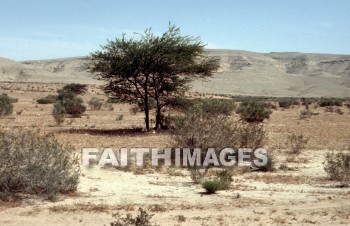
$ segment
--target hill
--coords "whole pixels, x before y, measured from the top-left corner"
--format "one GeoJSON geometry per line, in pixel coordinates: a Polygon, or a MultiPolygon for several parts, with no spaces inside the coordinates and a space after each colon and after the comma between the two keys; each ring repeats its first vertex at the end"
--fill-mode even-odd
{"type": "MultiPolygon", "coordinates": [[[[212,78],[207,81],[195,81],[193,84],[193,91],[208,93],[221,94],[262,96],[325,96],[346,97],[350,96],[350,55],[312,54],[291,52],[281,53],[262,53],[234,50],[208,50],[209,55],[220,58],[220,68],[216,74],[212,78]]],[[[90,84],[101,84],[88,70],[89,59],[86,57],[71,58],[17,62],[4,58],[0,58],[0,81],[25,82],[38,82],[49,83],[53,82],[64,83],[70,83],[72,82],[90,84]]]]}

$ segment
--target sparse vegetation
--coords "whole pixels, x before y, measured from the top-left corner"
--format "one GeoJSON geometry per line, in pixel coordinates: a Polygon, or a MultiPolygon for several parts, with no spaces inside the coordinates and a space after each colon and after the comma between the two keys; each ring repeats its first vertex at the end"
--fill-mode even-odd
{"type": "Polygon", "coordinates": [[[261,102],[249,101],[245,102],[242,102],[236,111],[236,113],[240,114],[242,120],[243,120],[250,123],[260,123],[269,118],[272,112],[272,110],[266,108],[266,104],[261,102]]]}
{"type": "Polygon", "coordinates": [[[57,115],[68,114],[72,116],[73,117],[80,117],[82,113],[86,110],[86,108],[83,104],[83,100],[75,94],[70,92],[62,92],[57,96],[57,100],[54,104],[53,115],[57,115]]]}
{"type": "Polygon", "coordinates": [[[48,95],[48,96],[41,98],[36,101],[38,104],[52,104],[56,101],[57,97],[56,95],[48,95]]]}
{"type": "Polygon", "coordinates": [[[292,154],[300,154],[303,149],[304,149],[308,142],[308,139],[306,138],[301,134],[296,134],[294,133],[288,136],[288,142],[290,146],[290,150],[292,154]]]}
{"type": "Polygon", "coordinates": [[[210,180],[206,180],[202,183],[202,187],[206,190],[208,194],[214,194],[219,190],[224,190],[224,182],[218,179],[212,179],[210,180]]]}
{"type": "Polygon", "coordinates": [[[3,116],[4,116],[12,114],[13,110],[13,105],[10,97],[5,94],[1,95],[0,96],[0,117],[3,116]]]}
{"type": "Polygon", "coordinates": [[[299,115],[299,119],[305,119],[309,118],[314,115],[317,115],[317,113],[315,113],[310,110],[301,110],[299,115]]]}
{"type": "Polygon", "coordinates": [[[267,159],[267,163],[265,165],[259,166],[254,164],[254,162],[252,162],[252,164],[253,168],[257,171],[267,172],[271,172],[275,170],[275,163],[274,156],[270,153],[268,153],[265,155],[267,159]]]}
{"type": "Polygon", "coordinates": [[[86,93],[87,89],[87,85],[84,84],[73,83],[65,85],[62,89],[57,92],[60,93],[73,93],[77,95],[81,95],[86,93]]]}
{"type": "Polygon", "coordinates": [[[79,159],[73,156],[74,151],[73,147],[61,145],[52,135],[38,135],[37,131],[23,131],[0,133],[0,184],[0,191],[2,197],[8,197],[15,194],[20,193],[47,194],[50,199],[58,193],[64,193],[76,190],[79,180],[79,159]]]}
{"type": "Polygon", "coordinates": [[[318,101],[318,105],[321,107],[332,106],[342,106],[343,104],[343,99],[339,98],[322,98],[318,101]]]}
{"type": "Polygon", "coordinates": [[[138,215],[134,217],[130,214],[127,214],[126,217],[122,217],[117,213],[112,215],[112,216],[117,219],[109,224],[112,226],[157,226],[156,224],[152,224],[150,221],[153,216],[154,215],[151,215],[141,208],[139,208],[139,213],[138,215]]]}
{"type": "Polygon", "coordinates": [[[287,109],[294,105],[299,105],[299,101],[295,99],[289,98],[284,98],[282,99],[281,99],[278,101],[279,105],[279,107],[287,109]]]}
{"type": "Polygon", "coordinates": [[[88,102],[89,107],[93,110],[100,110],[100,109],[102,106],[104,102],[104,101],[98,98],[94,97],[92,97],[88,102]]]}
{"type": "Polygon", "coordinates": [[[333,180],[339,181],[344,186],[348,185],[350,182],[350,150],[342,152],[337,153],[333,152],[327,153],[325,157],[324,168],[330,179],[333,180]]]}

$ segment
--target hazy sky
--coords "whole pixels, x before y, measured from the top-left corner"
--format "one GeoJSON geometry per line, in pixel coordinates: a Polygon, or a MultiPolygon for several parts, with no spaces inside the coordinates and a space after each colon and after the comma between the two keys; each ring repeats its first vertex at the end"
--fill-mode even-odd
{"type": "Polygon", "coordinates": [[[166,31],[169,21],[181,28],[183,35],[199,36],[203,42],[207,44],[207,48],[234,49],[262,52],[295,51],[313,53],[333,53],[350,54],[350,0],[215,0],[150,0],[146,1],[126,0],[0,0],[0,56],[18,60],[56,58],[74,56],[84,56],[104,45],[107,39],[113,39],[125,33],[133,37],[133,32],[141,32],[146,28],[151,27],[156,34],[166,31]]]}

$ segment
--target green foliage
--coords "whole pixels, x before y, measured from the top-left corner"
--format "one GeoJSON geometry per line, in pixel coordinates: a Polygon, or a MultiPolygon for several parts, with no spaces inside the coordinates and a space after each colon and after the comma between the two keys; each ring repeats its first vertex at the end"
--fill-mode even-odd
{"type": "Polygon", "coordinates": [[[3,116],[12,114],[13,110],[13,105],[11,99],[13,99],[9,97],[5,94],[1,95],[0,96],[0,117],[3,116]]]}
{"type": "Polygon", "coordinates": [[[92,97],[88,102],[89,107],[93,110],[100,110],[100,109],[102,106],[104,102],[104,101],[98,98],[94,97],[92,97]]]}
{"type": "Polygon", "coordinates": [[[261,102],[248,101],[246,102],[242,102],[236,111],[236,113],[240,114],[242,120],[243,120],[250,123],[260,123],[269,118],[272,112],[273,111],[266,108],[266,104],[261,102]]]}
{"type": "Polygon", "coordinates": [[[64,146],[57,141],[52,135],[39,135],[39,131],[29,131],[22,130],[9,133],[0,133],[0,192],[4,198],[17,193],[46,194],[50,198],[58,193],[64,193],[76,190],[79,180],[79,161],[77,157],[73,156],[74,148],[70,146],[64,146]]]}
{"type": "Polygon", "coordinates": [[[83,100],[74,93],[70,92],[61,92],[57,97],[57,99],[55,103],[54,104],[54,113],[56,107],[59,108],[63,107],[64,111],[64,114],[68,114],[74,117],[79,117],[86,109],[86,108],[83,104],[83,100]],[[57,106],[60,105],[62,106],[57,106]]]}
{"type": "Polygon", "coordinates": [[[156,224],[152,225],[150,221],[153,216],[153,215],[148,214],[146,211],[141,208],[139,208],[139,214],[135,217],[134,218],[131,214],[127,214],[126,217],[120,217],[119,213],[113,214],[112,217],[117,219],[109,224],[112,226],[157,226],[156,224]]]}
{"type": "Polygon", "coordinates": [[[111,98],[111,97],[107,99],[107,103],[123,103],[123,101],[121,99],[117,98],[111,98]]]}
{"type": "Polygon", "coordinates": [[[57,96],[55,95],[48,95],[48,96],[38,99],[37,102],[39,104],[53,104],[56,100],[57,96]]]}
{"type": "Polygon", "coordinates": [[[217,192],[215,191],[224,190],[225,186],[225,184],[222,180],[215,178],[217,179],[206,180],[202,183],[202,187],[206,190],[208,194],[214,194],[217,192]]]}
{"type": "Polygon", "coordinates": [[[299,105],[299,101],[296,100],[292,98],[283,98],[285,99],[281,99],[277,102],[279,103],[279,107],[287,109],[294,105],[299,105]]]}
{"type": "Polygon", "coordinates": [[[332,152],[326,154],[325,159],[324,165],[324,169],[332,181],[333,180],[339,181],[343,184],[341,185],[345,185],[349,184],[350,180],[350,151],[346,151],[348,152],[340,152],[336,153],[332,152]]]}
{"type": "Polygon", "coordinates": [[[199,78],[210,77],[219,66],[217,59],[206,57],[204,46],[199,39],[188,36],[181,36],[179,28],[170,24],[168,31],[159,36],[154,35],[149,28],[144,33],[139,39],[128,39],[124,36],[113,41],[108,41],[107,45],[103,46],[101,51],[97,51],[91,54],[92,63],[91,67],[91,71],[97,73],[100,79],[107,81],[103,91],[123,101],[134,104],[141,103],[145,113],[145,119],[146,129],[149,130],[149,103],[148,99],[153,99],[157,102],[156,117],[156,129],[160,125],[162,117],[162,110],[167,104],[166,99],[179,96],[189,89],[189,83],[195,79],[199,78]]]}
{"type": "Polygon", "coordinates": [[[308,139],[306,138],[301,134],[298,135],[294,133],[289,136],[288,135],[288,140],[290,147],[291,153],[296,154],[300,154],[300,152],[304,149],[308,142],[308,139]]]}
{"type": "Polygon", "coordinates": [[[85,94],[87,90],[87,85],[83,84],[72,83],[70,84],[65,85],[62,89],[57,92],[61,93],[73,93],[78,95],[85,94]]]}
{"type": "Polygon", "coordinates": [[[230,99],[198,99],[196,100],[204,112],[215,115],[217,114],[230,115],[232,113],[236,106],[234,101],[230,99]]]}
{"type": "Polygon", "coordinates": [[[318,101],[318,105],[321,107],[332,106],[342,106],[343,104],[343,99],[337,98],[322,98],[318,101]]]}
{"type": "Polygon", "coordinates": [[[230,170],[226,169],[225,170],[219,171],[217,174],[217,176],[218,180],[224,182],[222,183],[223,185],[223,190],[225,190],[229,188],[229,186],[233,181],[232,176],[232,172],[230,170]]]}

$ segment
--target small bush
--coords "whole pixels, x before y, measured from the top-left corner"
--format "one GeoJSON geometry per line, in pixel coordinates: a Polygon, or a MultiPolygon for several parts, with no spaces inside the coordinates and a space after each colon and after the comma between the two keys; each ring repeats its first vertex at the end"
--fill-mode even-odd
{"type": "Polygon", "coordinates": [[[138,106],[134,106],[129,109],[129,110],[131,114],[136,115],[139,111],[140,113],[140,108],[138,106]]]}
{"type": "Polygon", "coordinates": [[[73,156],[74,148],[70,146],[63,146],[51,135],[38,135],[38,131],[18,131],[11,133],[0,133],[0,192],[4,198],[17,193],[45,194],[52,197],[58,193],[63,193],[76,191],[79,179],[79,161],[77,157],[73,156]]]}
{"type": "Polygon", "coordinates": [[[72,83],[70,84],[65,85],[62,89],[57,92],[62,93],[73,93],[78,95],[81,94],[85,94],[87,90],[87,85],[83,84],[72,83]]]}
{"type": "Polygon", "coordinates": [[[288,136],[288,140],[290,147],[291,153],[294,154],[300,154],[303,149],[304,149],[308,142],[308,139],[306,138],[304,138],[304,136],[300,134],[301,135],[297,135],[293,133],[292,135],[288,136]]]}
{"type": "Polygon", "coordinates": [[[64,121],[65,113],[65,108],[61,102],[55,102],[54,105],[53,109],[52,114],[57,125],[61,125],[64,121]]]}
{"type": "Polygon", "coordinates": [[[208,168],[202,168],[195,166],[191,167],[190,165],[188,168],[188,169],[190,173],[190,176],[192,180],[195,184],[198,184],[202,182],[206,175],[208,171],[208,168]]]}
{"type": "Polygon", "coordinates": [[[123,120],[124,116],[124,115],[121,114],[117,116],[116,120],[119,121],[123,120]]]}
{"type": "Polygon", "coordinates": [[[153,216],[153,215],[148,214],[146,211],[141,208],[139,208],[139,215],[138,215],[135,217],[134,218],[131,214],[127,214],[126,217],[120,217],[119,213],[113,214],[112,217],[117,219],[109,224],[112,226],[157,226],[150,223],[150,221],[153,216]]]}
{"type": "MultiPolygon", "coordinates": [[[[83,100],[75,94],[70,92],[63,92],[65,93],[60,93],[57,97],[57,98],[56,102],[58,103],[63,106],[65,115],[66,114],[68,114],[74,117],[79,117],[86,109],[86,108],[83,104],[83,100]]],[[[56,103],[55,102],[54,107],[56,106],[56,103]]]]}
{"type": "Polygon", "coordinates": [[[107,103],[123,103],[123,101],[117,98],[111,98],[111,97],[107,99],[107,103]]]}
{"type": "Polygon", "coordinates": [[[48,95],[48,96],[41,98],[36,101],[38,104],[53,104],[56,100],[57,96],[55,95],[48,95]]]}
{"type": "Polygon", "coordinates": [[[95,97],[92,97],[88,102],[89,107],[93,110],[100,110],[100,108],[101,108],[103,104],[103,100],[99,99],[95,97]]]}
{"type": "Polygon", "coordinates": [[[217,115],[220,114],[227,115],[231,115],[236,106],[234,101],[229,99],[201,99],[200,102],[201,107],[203,111],[209,114],[217,115]]]}
{"type": "Polygon", "coordinates": [[[267,109],[265,103],[260,102],[248,101],[246,102],[242,102],[236,112],[237,113],[241,115],[241,119],[247,122],[252,123],[260,123],[269,118],[272,112],[271,110],[267,109]]]}
{"type": "Polygon", "coordinates": [[[343,115],[345,113],[339,108],[338,108],[334,111],[340,115],[343,115]]]}
{"type": "Polygon", "coordinates": [[[328,112],[333,113],[334,111],[334,107],[332,106],[325,106],[325,112],[328,112]]]}
{"type": "Polygon", "coordinates": [[[336,153],[332,152],[331,153],[327,153],[325,157],[324,168],[325,172],[327,173],[331,180],[333,180],[340,181],[343,186],[348,185],[350,181],[350,152],[348,151],[346,152],[340,152],[336,153]]]}
{"type": "Polygon", "coordinates": [[[341,106],[343,105],[343,101],[342,99],[334,98],[322,98],[318,101],[318,105],[321,107],[332,106],[341,106]]]}
{"type": "Polygon", "coordinates": [[[277,102],[279,103],[279,107],[287,109],[294,105],[299,105],[299,101],[292,99],[281,99],[277,102]]]}
{"type": "Polygon", "coordinates": [[[255,165],[253,161],[252,162],[252,167],[257,171],[267,172],[271,172],[275,170],[275,163],[274,158],[272,154],[267,153],[265,156],[267,157],[267,163],[265,165],[261,166],[255,165]]]}
{"type": "Polygon", "coordinates": [[[1,95],[0,96],[0,116],[4,116],[12,114],[13,110],[13,105],[10,97],[9,97],[5,94],[1,95]]]}
{"type": "Polygon", "coordinates": [[[299,119],[303,119],[312,118],[310,117],[317,114],[314,113],[310,110],[302,110],[301,112],[300,110],[299,119]]]}
{"type": "Polygon", "coordinates": [[[206,190],[208,194],[214,194],[219,190],[224,190],[225,184],[222,180],[216,179],[212,179],[214,180],[207,180],[202,183],[202,187],[206,190]]]}
{"type": "Polygon", "coordinates": [[[223,190],[225,190],[229,188],[229,186],[233,181],[232,176],[232,172],[230,170],[226,169],[225,170],[219,171],[217,174],[217,178],[221,181],[223,182],[223,190]]]}

